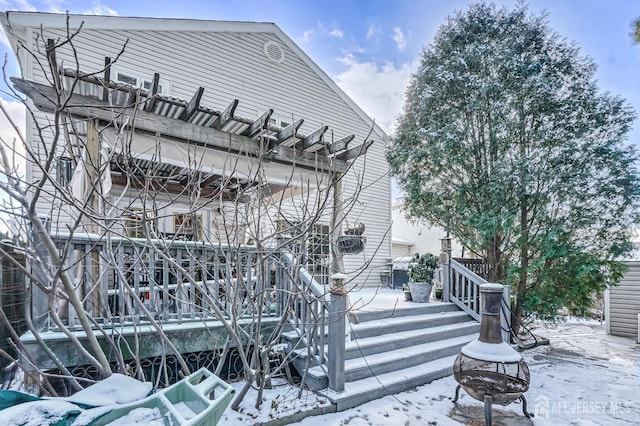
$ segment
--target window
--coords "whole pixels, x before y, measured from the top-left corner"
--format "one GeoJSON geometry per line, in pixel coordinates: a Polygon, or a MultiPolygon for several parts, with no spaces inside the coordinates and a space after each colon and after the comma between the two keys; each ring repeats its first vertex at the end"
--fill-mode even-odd
{"type": "MultiPolygon", "coordinates": [[[[115,71],[115,81],[121,83],[130,85],[134,87],[141,87],[147,90],[151,89],[152,79],[146,79],[139,75],[135,73],[126,71],[115,71]]],[[[169,94],[168,92],[169,84],[161,79],[158,86],[158,93],[165,95],[169,94]]]]}
{"type": "Polygon", "coordinates": [[[319,263],[323,259],[328,258],[330,254],[330,239],[329,226],[321,224],[314,224],[312,228],[311,233],[307,241],[308,252],[310,257],[315,263],[319,263]]]}
{"type": "Polygon", "coordinates": [[[119,72],[116,75],[116,81],[138,87],[138,78],[119,72]]]}
{"type": "Polygon", "coordinates": [[[128,237],[135,238],[145,238],[145,223],[153,230],[157,229],[156,224],[155,215],[153,211],[147,210],[146,211],[141,208],[133,208],[133,207],[126,210],[123,214],[125,232],[128,237]]]}
{"type": "Polygon", "coordinates": [[[297,222],[293,222],[285,220],[278,220],[276,223],[276,233],[280,236],[284,236],[296,238],[303,238],[306,242],[306,254],[313,263],[317,263],[324,259],[329,257],[330,253],[330,229],[329,225],[323,224],[313,224],[310,228],[305,230],[302,226],[309,226],[297,222]]]}
{"type": "Polygon", "coordinates": [[[289,119],[283,119],[272,115],[269,122],[270,125],[279,127],[284,128],[290,125],[291,123],[290,117],[289,119]]]}
{"type": "Polygon", "coordinates": [[[202,240],[202,214],[190,214],[180,213],[178,214],[174,214],[174,228],[175,236],[188,240],[202,240]]]}
{"type": "Polygon", "coordinates": [[[71,182],[74,170],[73,161],[71,158],[62,156],[57,159],[56,170],[56,178],[59,185],[66,186],[71,182]]]}

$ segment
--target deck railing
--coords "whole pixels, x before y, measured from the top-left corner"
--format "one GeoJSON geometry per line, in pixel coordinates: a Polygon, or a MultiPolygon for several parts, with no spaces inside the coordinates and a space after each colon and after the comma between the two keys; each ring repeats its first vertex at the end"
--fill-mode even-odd
{"type": "MultiPolygon", "coordinates": [[[[256,247],[173,240],[153,240],[100,236],[92,234],[77,234],[72,236],[61,234],[53,237],[64,261],[64,265],[76,287],[76,291],[83,301],[83,307],[94,320],[102,325],[136,323],[145,320],[145,308],[156,319],[171,321],[201,320],[215,317],[212,304],[216,304],[219,312],[239,316],[262,310],[263,315],[276,315],[276,302],[274,292],[264,291],[275,286],[270,273],[260,272],[271,270],[271,265],[257,266],[256,247]],[[262,298],[262,305],[258,307],[248,301],[250,297],[263,291],[266,297],[262,298]]],[[[64,303],[64,297],[59,297],[54,305],[59,315],[71,329],[78,324],[77,314],[71,305],[64,303]]],[[[34,305],[32,314],[44,330],[55,328],[47,305],[43,306],[34,305]]],[[[44,285],[55,286],[55,270],[49,270],[49,276],[54,278],[44,285]]],[[[33,292],[43,292],[36,286],[32,286],[33,292]]],[[[33,301],[44,299],[34,296],[33,301]]]]}
{"type": "MultiPolygon", "coordinates": [[[[479,321],[481,317],[482,309],[480,295],[480,285],[489,282],[454,259],[450,259],[445,254],[443,265],[443,291],[449,293],[445,299],[453,303],[468,314],[473,318],[479,321]]],[[[510,287],[505,284],[503,294],[503,311],[510,314],[501,316],[501,320],[503,333],[503,340],[509,343],[511,328],[511,317],[509,308],[510,304],[510,287]]]]}
{"type": "Polygon", "coordinates": [[[480,258],[452,258],[462,266],[471,271],[477,275],[485,279],[489,276],[489,265],[484,259],[480,258]]]}
{"type": "Polygon", "coordinates": [[[282,266],[277,274],[284,274],[277,279],[290,289],[289,294],[292,299],[289,304],[290,309],[289,323],[297,333],[301,344],[300,348],[306,348],[310,355],[309,359],[314,359],[313,364],[326,365],[327,359],[325,348],[327,341],[327,320],[329,301],[324,286],[316,281],[315,277],[310,274],[304,266],[297,265],[293,256],[288,253],[281,254],[282,266]]]}

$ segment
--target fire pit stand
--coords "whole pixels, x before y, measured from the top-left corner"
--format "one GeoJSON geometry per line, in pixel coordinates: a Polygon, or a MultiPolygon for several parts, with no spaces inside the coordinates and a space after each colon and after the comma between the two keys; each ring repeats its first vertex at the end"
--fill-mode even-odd
{"type": "Polygon", "coordinates": [[[482,313],[479,338],[464,346],[455,361],[453,369],[455,379],[458,383],[455,393],[454,404],[458,401],[461,387],[473,398],[484,403],[485,424],[491,426],[492,422],[491,417],[493,404],[506,405],[515,401],[521,401],[523,405],[523,412],[526,417],[534,417],[527,410],[527,403],[523,393],[528,390],[530,379],[529,368],[519,353],[506,343],[502,341],[500,319],[503,286],[498,284],[484,284],[480,286],[482,313]]]}

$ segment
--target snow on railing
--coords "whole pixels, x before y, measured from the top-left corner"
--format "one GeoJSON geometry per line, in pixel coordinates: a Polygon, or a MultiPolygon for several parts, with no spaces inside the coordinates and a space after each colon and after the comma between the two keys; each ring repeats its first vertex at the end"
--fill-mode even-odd
{"type": "Polygon", "coordinates": [[[451,301],[475,319],[479,321],[481,316],[480,305],[480,297],[479,286],[488,281],[471,271],[454,259],[450,259],[450,274],[449,297],[451,301]]]}
{"type": "MultiPolygon", "coordinates": [[[[147,310],[155,318],[168,322],[196,321],[215,318],[211,304],[215,302],[223,312],[240,316],[253,314],[257,309],[250,298],[274,285],[269,274],[262,278],[256,263],[256,248],[252,246],[232,246],[224,244],[189,241],[111,237],[86,234],[58,234],[52,237],[61,254],[65,266],[84,304],[83,308],[95,321],[104,326],[119,324],[137,324],[145,321],[147,310]]],[[[78,324],[77,314],[71,305],[64,303],[64,297],[59,297],[57,314],[72,328],[78,324]]],[[[272,291],[267,291],[261,308],[264,316],[274,314],[275,301],[271,298],[272,291]]],[[[41,328],[54,329],[49,313],[41,328]]],[[[56,281],[47,284],[52,288],[56,286],[56,281]]],[[[42,291],[37,286],[33,286],[34,291],[42,291]]],[[[56,271],[50,271],[51,276],[55,276],[56,271]]]]}
{"type": "Polygon", "coordinates": [[[327,355],[325,350],[327,330],[328,297],[324,286],[318,283],[305,267],[297,264],[292,254],[286,252],[282,254],[282,265],[287,268],[281,272],[288,288],[290,313],[289,322],[298,334],[300,346],[298,349],[307,348],[315,364],[326,365],[327,355]]]}
{"type": "MultiPolygon", "coordinates": [[[[448,277],[449,281],[442,288],[449,288],[448,300],[470,315],[473,318],[480,321],[482,312],[480,293],[480,285],[489,282],[478,275],[456,260],[452,258],[448,260],[449,273],[443,275],[448,277]]],[[[510,302],[510,287],[504,284],[503,289],[503,297],[501,323],[504,341],[509,342],[512,332],[510,302]]]]}

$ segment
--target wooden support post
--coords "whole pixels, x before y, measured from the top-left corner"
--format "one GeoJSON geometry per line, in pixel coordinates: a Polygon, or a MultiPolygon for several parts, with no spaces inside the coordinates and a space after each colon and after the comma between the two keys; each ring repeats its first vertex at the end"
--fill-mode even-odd
{"type": "Polygon", "coordinates": [[[55,49],[56,51],[56,45],[54,39],[48,39],[47,42],[46,52],[47,56],[47,60],[49,61],[50,69],[52,74],[52,78],[55,83],[56,90],[60,90],[62,86],[60,73],[58,67],[57,59],[55,49]]]}
{"type": "Polygon", "coordinates": [[[111,71],[111,58],[109,57],[105,57],[104,60],[104,85],[103,89],[102,100],[106,102],[109,102],[109,90],[111,71]]]}
{"type": "MultiPolygon", "coordinates": [[[[347,300],[347,294],[343,288],[335,288],[330,291],[330,297],[328,317],[329,325],[328,348],[328,365],[329,389],[336,392],[344,392],[345,380],[345,343],[347,300]]],[[[342,204],[342,173],[334,173],[333,178],[333,204],[331,230],[332,254],[332,273],[344,274],[344,263],[343,256],[337,249],[337,241],[341,233],[343,219],[342,204]]],[[[333,281],[330,285],[334,285],[333,281]]]]}
{"type": "MultiPolygon", "coordinates": [[[[87,126],[86,147],[87,153],[85,165],[87,182],[86,189],[88,196],[90,197],[88,205],[91,211],[99,212],[101,203],[101,195],[99,179],[101,178],[99,172],[100,166],[98,124],[97,120],[87,120],[87,126]]],[[[84,264],[91,268],[86,273],[87,279],[91,278],[89,289],[92,288],[91,295],[85,295],[91,306],[87,307],[87,311],[92,311],[92,316],[97,317],[102,316],[104,308],[102,304],[101,286],[93,284],[98,282],[100,274],[98,269],[99,263],[99,255],[97,251],[88,251],[84,256],[90,256],[91,260],[84,264]]],[[[99,231],[97,224],[92,222],[91,218],[85,216],[84,221],[85,232],[94,233],[98,233],[99,231]]]]}

